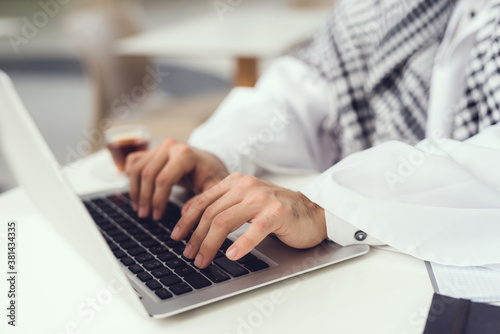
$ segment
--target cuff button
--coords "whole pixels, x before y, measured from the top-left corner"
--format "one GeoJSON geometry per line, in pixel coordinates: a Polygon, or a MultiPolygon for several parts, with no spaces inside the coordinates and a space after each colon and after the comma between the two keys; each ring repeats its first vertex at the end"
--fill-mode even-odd
{"type": "Polygon", "coordinates": [[[357,241],[363,241],[367,238],[367,234],[364,232],[360,230],[361,231],[357,231],[354,236],[357,241]]]}

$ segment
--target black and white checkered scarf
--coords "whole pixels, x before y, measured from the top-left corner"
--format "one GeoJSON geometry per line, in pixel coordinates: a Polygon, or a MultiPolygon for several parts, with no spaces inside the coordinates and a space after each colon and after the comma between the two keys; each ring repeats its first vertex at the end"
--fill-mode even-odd
{"type": "MultiPolygon", "coordinates": [[[[309,44],[293,54],[315,69],[328,81],[336,95],[338,113],[332,116],[327,129],[339,144],[336,154],[339,160],[347,155],[390,140],[399,140],[413,145],[424,138],[431,76],[435,54],[444,34],[456,1],[452,0],[340,0],[333,11],[326,28],[319,32],[309,44]]],[[[443,112],[451,112],[453,121],[453,138],[459,140],[466,139],[500,120],[500,0],[494,0],[495,4],[487,24],[477,33],[477,38],[466,73],[466,88],[453,110],[443,112]]]]}

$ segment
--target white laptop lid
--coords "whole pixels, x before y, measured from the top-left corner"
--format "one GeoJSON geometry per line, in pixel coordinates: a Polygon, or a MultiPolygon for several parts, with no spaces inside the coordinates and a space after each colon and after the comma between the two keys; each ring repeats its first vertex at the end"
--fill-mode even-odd
{"type": "Polygon", "coordinates": [[[120,293],[136,308],[146,316],[147,313],[122,271],[119,265],[86,209],[66,178],[59,165],[16,92],[10,79],[4,72],[0,71],[0,144],[13,173],[19,184],[27,193],[37,207],[44,215],[46,219],[103,277],[108,284],[118,279],[124,286],[120,293]]]}

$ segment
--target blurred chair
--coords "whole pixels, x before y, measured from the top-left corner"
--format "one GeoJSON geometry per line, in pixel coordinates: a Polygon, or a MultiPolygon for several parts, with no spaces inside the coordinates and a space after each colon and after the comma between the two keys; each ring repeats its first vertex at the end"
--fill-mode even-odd
{"type": "MultiPolygon", "coordinates": [[[[93,85],[95,102],[92,120],[92,129],[103,129],[102,120],[111,120],[113,125],[117,125],[134,123],[143,124],[151,128],[154,138],[170,136],[186,139],[191,131],[198,125],[208,118],[222,100],[226,92],[218,94],[208,94],[204,96],[188,97],[172,100],[158,90],[151,90],[146,87],[144,81],[146,77],[151,78],[151,71],[157,72],[157,67],[146,57],[117,57],[114,53],[114,42],[118,39],[139,33],[142,29],[140,21],[142,10],[137,6],[125,1],[82,10],[68,16],[65,23],[66,28],[75,43],[83,65],[93,85]],[[147,92],[145,96],[125,102],[124,97],[133,95],[134,91],[143,93],[147,92]],[[129,112],[124,119],[124,108],[128,108],[129,112]]],[[[168,80],[168,75],[165,75],[161,80],[168,80]]],[[[95,144],[94,151],[100,147],[95,144]]]]}

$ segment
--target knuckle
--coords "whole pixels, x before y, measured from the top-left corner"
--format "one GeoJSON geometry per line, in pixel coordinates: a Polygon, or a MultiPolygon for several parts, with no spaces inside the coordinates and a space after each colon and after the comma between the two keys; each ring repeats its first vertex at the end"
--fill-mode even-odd
{"type": "Polygon", "coordinates": [[[215,228],[223,230],[226,230],[228,225],[228,221],[225,216],[226,215],[220,214],[214,217],[212,221],[212,224],[215,228]]]}
{"type": "Polygon", "coordinates": [[[267,203],[267,195],[262,192],[255,192],[251,194],[250,193],[247,197],[246,195],[245,201],[250,205],[258,205],[263,203],[267,203]]]}
{"type": "Polygon", "coordinates": [[[258,182],[258,179],[255,177],[251,175],[246,175],[242,177],[240,181],[240,185],[245,188],[250,188],[256,186],[258,182]]]}
{"type": "Polygon", "coordinates": [[[156,186],[161,188],[166,186],[167,185],[169,180],[168,177],[167,177],[163,175],[159,175],[156,179],[155,184],[156,186]]]}
{"type": "Polygon", "coordinates": [[[134,153],[132,153],[128,155],[127,156],[125,160],[125,170],[127,171],[131,170],[130,169],[133,165],[133,163],[135,160],[132,155],[134,153]]]}
{"type": "Polygon", "coordinates": [[[192,154],[192,150],[190,146],[185,144],[178,144],[175,149],[176,153],[180,156],[188,156],[192,154]]]}
{"type": "Polygon", "coordinates": [[[205,219],[212,220],[216,215],[216,211],[214,207],[212,206],[210,206],[206,208],[203,215],[205,219]]]}
{"type": "Polygon", "coordinates": [[[141,175],[141,177],[144,179],[148,179],[152,178],[153,174],[153,172],[151,168],[150,167],[146,167],[142,170],[141,175]]]}
{"type": "Polygon", "coordinates": [[[177,140],[175,138],[170,137],[166,138],[163,142],[163,145],[168,148],[169,147],[173,146],[173,145],[177,144],[177,140]]]}
{"type": "Polygon", "coordinates": [[[234,180],[238,180],[244,176],[240,173],[236,172],[232,173],[228,176],[229,179],[234,180]]]}
{"type": "Polygon", "coordinates": [[[130,173],[134,175],[139,175],[141,172],[141,166],[137,164],[133,163],[132,163],[129,170],[130,170],[130,173]]]}
{"type": "Polygon", "coordinates": [[[194,200],[192,204],[192,207],[199,210],[203,210],[203,209],[205,206],[205,196],[201,195],[194,199],[194,200]]]}
{"type": "Polygon", "coordinates": [[[279,216],[283,215],[284,216],[288,211],[288,210],[284,205],[283,203],[279,202],[273,205],[272,206],[270,210],[272,215],[275,216],[279,216]]]}
{"type": "Polygon", "coordinates": [[[255,224],[255,228],[258,233],[264,233],[270,229],[271,223],[269,218],[267,218],[255,224]]]}

